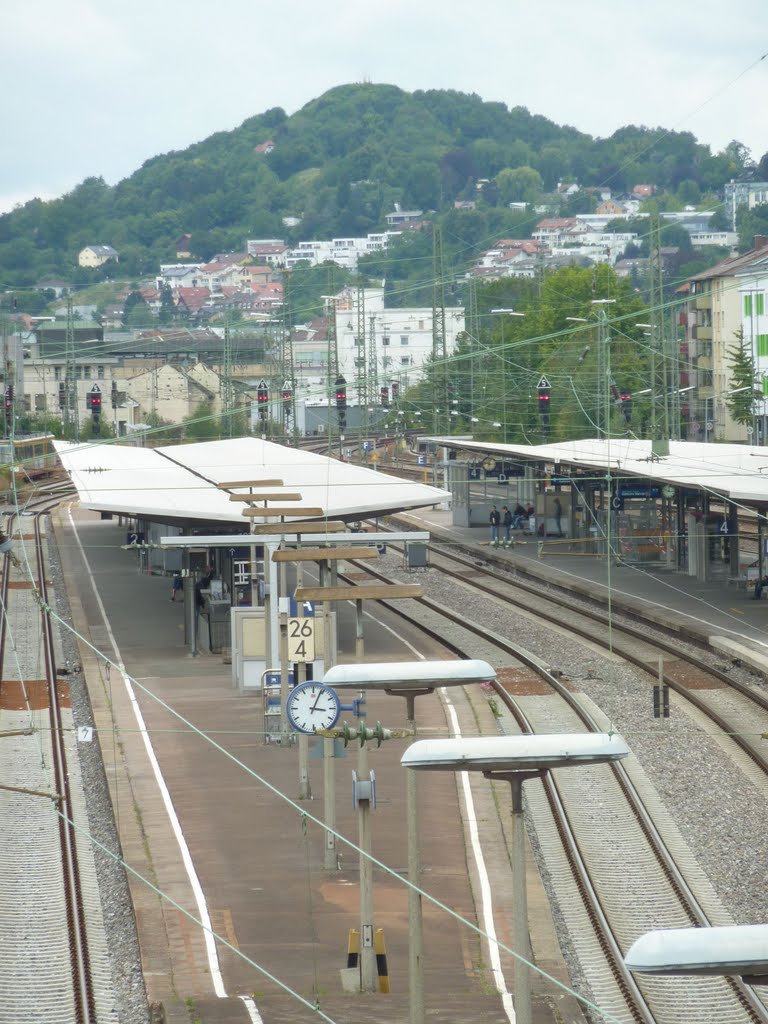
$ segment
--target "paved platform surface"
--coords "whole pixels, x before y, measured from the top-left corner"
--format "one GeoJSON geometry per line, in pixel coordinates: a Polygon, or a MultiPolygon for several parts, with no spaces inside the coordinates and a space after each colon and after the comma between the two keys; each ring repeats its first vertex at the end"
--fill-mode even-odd
{"type": "Polygon", "coordinates": [[[526,571],[552,582],[564,581],[605,602],[610,598],[615,607],[641,610],[643,615],[653,617],[668,627],[675,627],[706,639],[716,636],[729,642],[722,646],[735,656],[739,654],[753,661],[753,667],[768,673],[768,600],[754,601],[753,588],[727,583],[725,575],[704,583],[682,573],[659,567],[625,564],[612,559],[584,556],[574,552],[568,542],[548,538],[541,554],[538,538],[518,532],[514,546],[507,548],[493,548],[488,541],[488,529],[483,527],[453,527],[451,511],[421,510],[402,517],[421,529],[430,530],[434,535],[472,547],[478,555],[516,564],[526,571]]]}
{"type": "MultiPolygon", "coordinates": [[[[144,972],[151,1001],[164,1003],[168,1022],[295,1024],[323,1019],[350,1024],[408,1022],[408,941],[407,890],[399,879],[407,874],[404,771],[398,763],[408,739],[393,740],[370,752],[370,766],[376,772],[378,806],[373,818],[374,856],[394,872],[374,868],[375,926],[384,929],[391,994],[344,995],[339,970],[346,965],[348,929],[359,927],[358,853],[340,842],[337,871],[323,869],[324,832],[309,816],[323,817],[321,761],[310,761],[314,800],[298,801],[297,749],[264,743],[261,699],[234,691],[228,666],[205,650],[193,660],[183,644],[183,605],[170,603],[170,580],[137,572],[134,554],[121,550],[125,530],[88,512],[62,509],[55,527],[75,625],[83,636],[82,657],[126,860],[140,935],[144,972]],[[139,708],[205,896],[217,942],[221,980],[212,977],[198,905],[134,709],[139,708]],[[125,666],[134,680],[135,699],[99,651],[125,666]],[[248,1010],[242,996],[252,996],[260,1017],[248,1010]],[[291,987],[288,994],[263,971],[291,987]]],[[[503,1024],[509,1019],[494,988],[486,943],[466,925],[424,900],[425,1000],[428,1021],[503,1024]]],[[[419,778],[423,887],[436,899],[475,924],[478,880],[470,866],[454,775],[429,772],[419,778]]],[[[500,822],[497,801],[506,799],[481,778],[471,780],[477,818],[483,827],[498,938],[509,945],[512,928],[508,820],[500,822]]],[[[534,953],[537,963],[562,981],[566,979],[545,896],[529,852],[527,870],[534,953]]],[[[535,1024],[582,1020],[577,1002],[536,975],[533,983],[535,1024]]],[[[357,843],[357,818],[351,806],[351,773],[358,755],[352,747],[335,763],[338,832],[357,843]]],[[[366,655],[373,659],[411,660],[414,652],[374,619],[366,623],[366,655]]],[[[469,736],[495,727],[484,696],[475,705],[460,691],[453,700],[463,729],[469,736]]],[[[376,694],[369,696],[368,719],[396,727],[403,725],[404,703],[376,694]]],[[[419,726],[426,733],[446,730],[445,710],[435,697],[418,701],[419,726]]],[[[501,957],[510,988],[513,974],[510,956],[501,957]]],[[[354,657],[352,628],[349,642],[341,660],[354,657]]]]}

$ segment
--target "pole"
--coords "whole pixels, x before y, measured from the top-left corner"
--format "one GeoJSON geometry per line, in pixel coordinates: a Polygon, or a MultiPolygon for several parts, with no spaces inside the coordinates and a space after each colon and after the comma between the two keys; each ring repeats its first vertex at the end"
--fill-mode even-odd
{"type": "MultiPolygon", "coordinates": [[[[423,921],[421,893],[412,886],[420,886],[420,855],[418,829],[418,806],[417,771],[406,771],[407,862],[410,885],[408,892],[409,959],[409,996],[410,1024],[424,1024],[425,1016],[423,945],[423,921]]],[[[416,731],[415,720],[406,723],[416,731]]]]}
{"type": "MultiPolygon", "coordinates": [[[[360,954],[361,992],[375,992],[378,988],[376,954],[373,940],[374,926],[372,844],[371,799],[358,799],[360,899],[360,954]]],[[[365,743],[360,743],[358,759],[358,782],[370,782],[370,777],[367,747],[365,743]]],[[[365,730],[365,704],[361,701],[360,705],[359,730],[365,730]]]]}
{"type": "MultiPolygon", "coordinates": [[[[324,821],[326,827],[324,851],[324,869],[329,870],[338,870],[335,830],[336,823],[335,808],[335,788],[334,743],[332,738],[324,737],[323,742],[323,775],[324,821]]],[[[323,662],[326,673],[333,665],[333,655],[331,625],[331,602],[325,601],[323,605],[323,662]]],[[[327,561],[321,561],[319,565],[319,581],[321,587],[329,585],[329,566],[327,561]]]]}
{"type": "Polygon", "coordinates": [[[522,791],[523,781],[532,775],[522,772],[510,775],[512,794],[512,860],[514,917],[513,928],[513,944],[516,955],[514,969],[514,1001],[517,1024],[531,1024],[532,1018],[529,968],[520,958],[530,961],[531,957],[529,938],[526,875],[526,834],[523,810],[522,791]]]}

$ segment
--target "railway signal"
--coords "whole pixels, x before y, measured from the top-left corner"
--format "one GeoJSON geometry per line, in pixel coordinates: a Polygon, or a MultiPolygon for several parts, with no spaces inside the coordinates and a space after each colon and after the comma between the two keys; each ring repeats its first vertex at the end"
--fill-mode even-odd
{"type": "Polygon", "coordinates": [[[380,386],[380,398],[381,404],[383,408],[389,408],[389,388],[386,386],[380,386]]]}
{"type": "Polygon", "coordinates": [[[5,420],[6,428],[10,431],[12,426],[13,410],[14,388],[12,384],[8,384],[5,389],[5,420]]]}
{"type": "MultiPolygon", "coordinates": [[[[92,390],[89,394],[92,423],[92,431],[94,435],[98,435],[100,431],[100,421],[102,402],[102,398],[100,390],[92,390]]],[[[96,384],[93,389],[97,389],[96,384]]]]}
{"type": "Polygon", "coordinates": [[[338,376],[335,381],[335,401],[338,417],[340,430],[344,429],[346,425],[347,393],[346,386],[346,379],[342,376],[338,376]]]}
{"type": "Polygon", "coordinates": [[[269,400],[269,390],[266,382],[263,378],[257,385],[257,404],[259,417],[262,422],[266,421],[267,417],[267,408],[269,400]]]}
{"type": "Polygon", "coordinates": [[[391,383],[391,397],[393,404],[398,402],[399,397],[399,384],[396,380],[391,383]]]}
{"type": "Polygon", "coordinates": [[[625,420],[627,424],[631,423],[632,407],[632,396],[630,391],[626,389],[622,389],[620,392],[620,408],[625,420]]]}
{"type": "Polygon", "coordinates": [[[548,433],[550,423],[551,401],[551,387],[550,383],[546,377],[542,375],[537,385],[538,402],[537,403],[542,427],[545,433],[548,433]]]}

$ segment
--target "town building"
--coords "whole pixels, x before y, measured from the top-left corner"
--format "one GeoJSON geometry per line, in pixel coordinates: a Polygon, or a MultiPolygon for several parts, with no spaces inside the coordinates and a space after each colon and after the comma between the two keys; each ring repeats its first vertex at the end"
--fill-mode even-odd
{"type": "Polygon", "coordinates": [[[86,268],[97,268],[110,261],[118,262],[119,258],[118,252],[109,245],[88,245],[81,250],[78,255],[78,266],[86,268]]]}
{"type": "Polygon", "coordinates": [[[750,210],[759,205],[768,203],[768,182],[740,181],[733,180],[724,186],[724,207],[731,221],[731,227],[735,232],[737,225],[737,212],[739,208],[746,207],[750,210]]]}
{"type": "MultiPolygon", "coordinates": [[[[732,351],[745,324],[745,293],[757,293],[761,288],[751,288],[749,280],[761,281],[768,256],[768,236],[755,236],[753,249],[744,254],[733,256],[694,276],[688,281],[689,297],[686,310],[680,316],[686,331],[680,358],[685,362],[684,377],[680,383],[691,388],[687,395],[686,435],[688,440],[705,441],[744,442],[748,439],[747,427],[734,421],[725,401],[731,388],[732,351]]],[[[760,346],[758,339],[763,321],[755,321],[755,330],[750,326],[750,336],[756,354],[760,346]]]]}

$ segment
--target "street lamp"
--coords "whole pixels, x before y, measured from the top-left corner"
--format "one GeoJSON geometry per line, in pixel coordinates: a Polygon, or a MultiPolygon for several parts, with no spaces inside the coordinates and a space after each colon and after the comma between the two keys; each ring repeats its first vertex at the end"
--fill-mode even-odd
{"type": "MultiPolygon", "coordinates": [[[[495,670],[485,661],[478,659],[458,660],[353,664],[333,666],[324,676],[323,683],[336,689],[382,690],[389,695],[405,697],[406,703],[406,720],[416,733],[415,697],[433,693],[436,688],[451,685],[467,685],[492,681],[496,678],[495,670]]],[[[409,956],[409,1024],[424,1024],[423,935],[421,895],[419,889],[421,872],[418,838],[418,795],[414,773],[408,773],[406,780],[406,813],[408,857],[409,956]]],[[[361,937],[364,924],[372,921],[372,876],[369,859],[361,857],[361,937]],[[363,892],[364,879],[369,889],[363,892]],[[364,873],[363,858],[367,862],[364,873]]],[[[364,947],[361,943],[361,974],[363,991],[375,976],[375,950],[369,950],[367,963],[363,961],[364,947]]]]}
{"type": "Polygon", "coordinates": [[[661,975],[714,975],[741,976],[747,984],[768,984],[768,924],[757,925],[672,929],[657,930],[646,933],[635,941],[624,958],[625,965],[633,972],[661,975]]]}
{"type": "Polygon", "coordinates": [[[538,778],[549,769],[606,763],[626,757],[630,749],[618,734],[591,733],[572,734],[530,734],[509,736],[420,740],[411,745],[401,757],[401,765],[417,770],[481,771],[489,780],[509,781],[512,791],[512,833],[511,854],[515,913],[513,927],[513,950],[515,954],[515,972],[514,993],[517,1024],[531,1024],[532,1020],[528,962],[531,958],[529,946],[527,900],[525,877],[525,830],[522,799],[522,785],[527,779],[538,778]]]}

